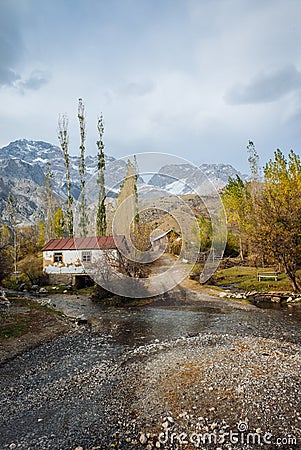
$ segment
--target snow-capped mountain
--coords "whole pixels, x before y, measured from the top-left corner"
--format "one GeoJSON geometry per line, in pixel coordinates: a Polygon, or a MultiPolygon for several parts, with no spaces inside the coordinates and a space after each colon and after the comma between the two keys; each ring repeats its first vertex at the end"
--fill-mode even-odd
{"type": "MultiPolygon", "coordinates": [[[[18,205],[18,211],[25,221],[33,221],[38,217],[43,217],[44,212],[45,194],[44,186],[45,182],[46,165],[50,161],[53,175],[53,189],[59,202],[65,202],[67,191],[66,187],[64,158],[60,147],[41,141],[31,141],[23,139],[15,141],[0,149],[0,210],[5,220],[8,193],[12,193],[18,205]]],[[[106,165],[105,180],[107,185],[114,188],[108,194],[112,196],[116,194],[125,174],[126,166],[125,161],[117,161],[112,157],[106,156],[106,165]]],[[[88,155],[85,159],[86,167],[86,179],[87,193],[94,201],[97,197],[97,155],[88,155]]],[[[71,193],[76,200],[80,194],[79,156],[70,155],[71,193]]]]}
{"type": "MultiPolygon", "coordinates": [[[[53,175],[53,188],[59,204],[65,202],[66,196],[65,166],[62,151],[58,146],[41,141],[32,141],[24,139],[12,142],[0,150],[0,211],[5,220],[8,195],[10,191],[16,200],[20,214],[27,221],[31,222],[44,215],[45,198],[45,178],[46,166],[49,161],[53,175]]],[[[220,164],[202,164],[200,168],[187,164],[178,165],[174,164],[165,166],[146,183],[139,176],[138,183],[138,191],[140,200],[153,199],[171,195],[181,195],[195,193],[203,195],[211,194],[215,188],[219,189],[226,185],[229,178],[237,175],[243,176],[230,165],[220,164]]],[[[106,155],[105,181],[107,188],[107,196],[116,197],[126,172],[126,162],[106,155]]],[[[88,203],[96,202],[98,196],[97,175],[97,155],[87,155],[85,159],[86,165],[86,195],[88,203]]],[[[73,197],[77,199],[80,193],[79,156],[70,155],[71,189],[73,197]]]]}
{"type": "MultiPolygon", "coordinates": [[[[15,176],[19,178],[30,178],[38,184],[43,186],[45,179],[46,163],[51,162],[51,168],[54,178],[54,189],[57,195],[64,197],[66,193],[65,170],[63,154],[60,148],[52,144],[41,141],[30,141],[23,139],[12,142],[7,146],[0,149],[0,158],[6,165],[7,162],[17,164],[26,170],[16,170],[15,176]],[[35,172],[40,175],[35,179],[30,174],[35,172]]],[[[72,194],[76,200],[80,193],[79,156],[70,155],[70,172],[72,183],[72,194]]],[[[85,159],[86,169],[86,182],[97,173],[97,156],[87,155],[85,159]]],[[[116,166],[114,173],[107,172],[108,183],[113,184],[116,177],[116,166]]],[[[106,155],[106,164],[109,165],[115,159],[106,155]]],[[[5,171],[0,168],[0,176],[5,175],[5,171]]],[[[14,177],[14,172],[10,171],[10,176],[14,177]]],[[[126,164],[121,164],[123,170],[126,164]]]]}
{"type": "Polygon", "coordinates": [[[223,188],[227,183],[230,177],[234,177],[238,174],[243,180],[246,176],[239,172],[230,165],[222,164],[203,164],[198,167],[188,164],[171,164],[162,167],[149,181],[150,185],[160,188],[167,193],[175,195],[181,195],[194,193],[200,195],[208,195],[223,188]]]}

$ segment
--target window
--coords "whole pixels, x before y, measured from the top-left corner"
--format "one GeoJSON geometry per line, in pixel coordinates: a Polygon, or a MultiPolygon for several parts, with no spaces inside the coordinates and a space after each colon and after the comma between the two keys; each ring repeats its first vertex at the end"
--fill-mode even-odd
{"type": "Polygon", "coordinates": [[[53,259],[54,263],[59,263],[63,262],[63,253],[61,252],[54,252],[54,254],[53,259]]]}
{"type": "Polygon", "coordinates": [[[91,262],[92,252],[90,251],[82,251],[82,262],[91,262]]]}

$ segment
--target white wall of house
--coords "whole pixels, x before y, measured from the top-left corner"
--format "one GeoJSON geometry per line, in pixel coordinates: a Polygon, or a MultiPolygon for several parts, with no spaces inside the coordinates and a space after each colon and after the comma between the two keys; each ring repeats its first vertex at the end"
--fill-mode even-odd
{"type": "MultiPolygon", "coordinates": [[[[88,267],[91,264],[101,265],[104,260],[104,253],[107,250],[96,249],[91,250],[69,250],[43,251],[43,268],[46,273],[51,274],[85,274],[85,263],[88,267]],[[59,255],[57,254],[62,254],[62,261],[55,261],[55,257],[59,260],[59,255]],[[91,260],[87,262],[87,256],[89,260],[89,255],[91,256],[91,260]]],[[[118,256],[118,252],[115,250],[108,250],[110,253],[110,257],[113,256],[117,261],[118,256]]]]}

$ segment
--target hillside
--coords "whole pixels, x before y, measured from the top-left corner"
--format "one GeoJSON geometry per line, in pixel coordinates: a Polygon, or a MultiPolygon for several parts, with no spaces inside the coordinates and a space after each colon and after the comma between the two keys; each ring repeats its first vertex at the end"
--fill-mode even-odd
{"type": "MultiPolygon", "coordinates": [[[[66,197],[65,169],[63,156],[61,150],[58,146],[42,141],[35,141],[23,139],[12,142],[0,150],[0,209],[3,219],[7,219],[7,203],[8,193],[12,193],[18,205],[18,213],[23,223],[32,223],[38,218],[43,218],[44,213],[45,195],[44,189],[46,165],[50,162],[53,175],[53,188],[58,203],[64,204],[66,197]]],[[[143,179],[143,174],[139,177],[138,184],[139,198],[149,206],[156,207],[156,199],[160,200],[170,196],[182,196],[188,194],[211,195],[215,188],[220,189],[227,183],[229,176],[242,175],[231,166],[223,164],[201,164],[200,169],[188,164],[174,165],[163,166],[146,184],[143,179]]],[[[116,160],[111,156],[106,155],[106,164],[105,179],[108,197],[115,197],[125,174],[126,164],[125,160],[116,160]]],[[[98,192],[97,179],[97,155],[87,155],[85,159],[86,165],[86,180],[88,204],[93,204],[97,200],[98,192]]],[[[79,156],[70,155],[70,162],[72,186],[71,191],[75,201],[80,196],[79,156]]],[[[178,207],[174,197],[171,203],[178,207]]]]}

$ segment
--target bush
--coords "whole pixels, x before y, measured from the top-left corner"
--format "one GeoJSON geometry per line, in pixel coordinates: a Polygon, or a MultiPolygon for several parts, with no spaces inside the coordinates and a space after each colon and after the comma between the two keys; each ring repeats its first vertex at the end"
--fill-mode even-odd
{"type": "Polygon", "coordinates": [[[234,234],[231,230],[228,230],[228,233],[226,247],[224,253],[224,257],[235,257],[239,256],[239,241],[238,236],[234,234]]]}
{"type": "Polygon", "coordinates": [[[2,282],[12,271],[12,259],[8,251],[3,249],[0,252],[0,282],[2,282]]]}
{"type": "Polygon", "coordinates": [[[31,284],[45,285],[48,284],[48,278],[47,274],[43,272],[43,260],[42,255],[31,255],[24,258],[19,264],[19,270],[25,275],[26,275],[31,284]]]}
{"type": "Polygon", "coordinates": [[[198,281],[201,273],[202,273],[204,267],[205,266],[198,263],[196,263],[193,267],[189,275],[189,278],[198,281]]]}

